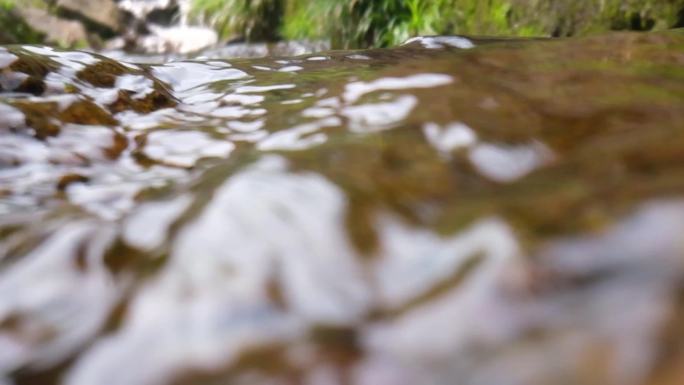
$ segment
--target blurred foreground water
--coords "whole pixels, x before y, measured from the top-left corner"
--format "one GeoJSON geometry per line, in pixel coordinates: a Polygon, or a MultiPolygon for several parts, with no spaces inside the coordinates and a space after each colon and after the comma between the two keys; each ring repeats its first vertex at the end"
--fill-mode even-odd
{"type": "Polygon", "coordinates": [[[550,41],[487,40],[456,37],[419,37],[396,49],[311,54],[299,57],[223,60],[211,55],[157,64],[133,63],[142,60],[33,46],[0,47],[0,385],[312,384],[397,385],[611,385],[672,385],[684,383],[684,37],[683,31],[550,41]]]}

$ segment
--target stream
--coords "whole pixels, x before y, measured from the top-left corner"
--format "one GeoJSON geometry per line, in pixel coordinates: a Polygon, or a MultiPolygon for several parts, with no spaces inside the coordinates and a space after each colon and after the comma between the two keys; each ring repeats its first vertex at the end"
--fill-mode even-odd
{"type": "Polygon", "coordinates": [[[417,37],[396,48],[355,51],[335,51],[231,60],[219,49],[163,59],[112,51],[99,54],[24,45],[0,47],[0,385],[217,385],[221,384],[392,385],[677,385],[684,375],[684,30],[653,33],[619,33],[559,40],[490,39],[453,36],[417,37]]]}

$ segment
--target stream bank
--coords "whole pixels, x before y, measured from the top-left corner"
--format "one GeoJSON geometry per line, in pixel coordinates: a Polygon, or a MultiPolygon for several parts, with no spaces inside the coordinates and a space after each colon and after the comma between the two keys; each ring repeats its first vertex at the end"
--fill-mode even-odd
{"type": "Polygon", "coordinates": [[[65,48],[118,49],[134,52],[163,53],[188,53],[229,42],[242,42],[313,41],[337,48],[357,48],[395,46],[413,36],[455,34],[489,36],[559,37],[588,35],[614,30],[663,30],[684,25],[684,0],[506,0],[479,1],[475,0],[323,0],[317,1],[289,0],[27,0],[0,0],[0,43],[32,43],[47,44],[65,48]]]}

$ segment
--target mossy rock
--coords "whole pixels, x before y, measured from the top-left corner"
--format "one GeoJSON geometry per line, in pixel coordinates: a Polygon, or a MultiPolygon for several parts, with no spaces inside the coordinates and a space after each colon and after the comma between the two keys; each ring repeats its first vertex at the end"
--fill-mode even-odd
{"type": "Polygon", "coordinates": [[[15,44],[19,43],[30,44],[35,44],[43,42],[45,35],[35,30],[29,25],[24,20],[19,14],[12,2],[2,1],[0,4],[0,44],[15,44]]]}

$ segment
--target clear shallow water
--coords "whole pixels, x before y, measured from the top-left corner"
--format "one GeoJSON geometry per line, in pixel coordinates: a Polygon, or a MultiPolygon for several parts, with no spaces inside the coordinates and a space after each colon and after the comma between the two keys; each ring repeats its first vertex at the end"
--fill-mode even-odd
{"type": "Polygon", "coordinates": [[[82,52],[62,52],[43,47],[19,46],[0,48],[0,383],[17,384],[467,384],[678,384],[681,380],[681,302],[684,219],[684,35],[677,31],[658,34],[621,34],[565,41],[498,41],[443,37],[421,38],[396,49],[312,54],[298,57],[224,60],[203,58],[144,65],[82,52]]]}

